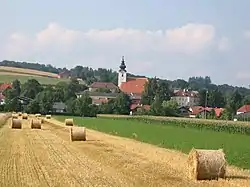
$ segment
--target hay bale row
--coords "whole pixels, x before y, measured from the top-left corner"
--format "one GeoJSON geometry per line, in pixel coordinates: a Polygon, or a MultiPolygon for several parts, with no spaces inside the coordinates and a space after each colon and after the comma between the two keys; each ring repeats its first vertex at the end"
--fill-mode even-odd
{"type": "Polygon", "coordinates": [[[50,115],[46,115],[45,118],[47,119],[51,119],[52,116],[50,115]]]}
{"type": "Polygon", "coordinates": [[[23,113],[22,115],[22,119],[28,119],[28,114],[27,113],[23,113]]]}
{"type": "Polygon", "coordinates": [[[22,127],[22,120],[20,119],[13,119],[12,117],[11,122],[11,128],[14,129],[21,129],[22,127]]]}
{"type": "Polygon", "coordinates": [[[84,127],[71,127],[70,130],[70,137],[71,141],[86,141],[86,128],[84,127]]]}
{"type": "Polygon", "coordinates": [[[188,174],[190,179],[199,180],[210,180],[222,178],[225,178],[227,161],[226,163],[225,155],[222,149],[214,150],[196,149],[192,149],[189,154],[187,163],[188,165],[188,174]]]}
{"type": "Polygon", "coordinates": [[[65,119],[65,125],[68,126],[74,126],[74,122],[72,118],[70,119],[65,119]]]}
{"type": "Polygon", "coordinates": [[[42,123],[40,119],[32,119],[31,122],[31,129],[41,129],[41,123],[42,123]]]}
{"type": "Polygon", "coordinates": [[[42,114],[39,113],[35,114],[35,117],[41,117],[41,115],[42,114]]]}
{"type": "Polygon", "coordinates": [[[12,113],[12,119],[18,119],[18,114],[14,113],[13,115],[12,113]]]}

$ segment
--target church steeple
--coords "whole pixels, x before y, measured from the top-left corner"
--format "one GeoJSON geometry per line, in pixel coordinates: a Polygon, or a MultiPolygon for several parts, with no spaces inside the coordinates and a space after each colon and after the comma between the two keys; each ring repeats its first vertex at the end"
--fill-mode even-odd
{"type": "Polygon", "coordinates": [[[118,86],[120,87],[122,83],[126,82],[127,80],[126,66],[125,63],[124,56],[122,56],[121,66],[120,64],[119,69],[120,67],[118,74],[118,86]]]}
{"type": "Polygon", "coordinates": [[[126,72],[126,67],[125,63],[124,56],[122,56],[122,59],[120,67],[119,65],[120,69],[119,71],[123,71],[126,72]]]}

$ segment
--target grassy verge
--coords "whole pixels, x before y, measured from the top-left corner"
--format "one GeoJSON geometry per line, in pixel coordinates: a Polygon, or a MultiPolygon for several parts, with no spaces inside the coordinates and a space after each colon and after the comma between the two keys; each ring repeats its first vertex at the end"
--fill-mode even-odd
{"type": "MultiPolygon", "coordinates": [[[[83,125],[88,128],[111,134],[113,134],[124,137],[134,138],[136,133],[138,141],[145,142],[166,148],[179,150],[185,153],[189,152],[191,148],[214,149],[223,148],[226,154],[227,159],[230,164],[246,169],[250,169],[250,147],[249,149],[250,136],[243,134],[233,134],[225,132],[217,132],[207,129],[184,128],[180,126],[166,125],[162,125],[158,123],[152,123],[150,124],[140,121],[122,119],[98,118],[88,118],[74,117],[74,120],[77,125],[83,125]]],[[[55,118],[62,121],[66,118],[71,118],[66,116],[58,116],[55,118]]]]}

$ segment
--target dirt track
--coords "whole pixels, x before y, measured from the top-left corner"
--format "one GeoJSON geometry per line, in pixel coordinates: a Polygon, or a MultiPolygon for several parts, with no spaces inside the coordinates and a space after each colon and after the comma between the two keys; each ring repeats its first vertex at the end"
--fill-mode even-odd
{"type": "Polygon", "coordinates": [[[250,186],[250,171],[240,171],[237,169],[229,168],[228,179],[224,180],[205,182],[197,182],[191,181],[186,178],[186,155],[181,153],[160,148],[150,145],[123,138],[108,135],[91,130],[87,130],[87,142],[69,142],[69,130],[60,123],[54,125],[50,124],[43,124],[42,130],[35,130],[31,129],[28,121],[23,120],[23,129],[11,129],[8,122],[0,131],[0,186],[16,186],[56,186],[60,187],[79,186],[87,187],[87,186],[130,187],[134,186],[138,187],[155,186],[192,186],[192,187],[204,185],[205,186],[250,186]]]}

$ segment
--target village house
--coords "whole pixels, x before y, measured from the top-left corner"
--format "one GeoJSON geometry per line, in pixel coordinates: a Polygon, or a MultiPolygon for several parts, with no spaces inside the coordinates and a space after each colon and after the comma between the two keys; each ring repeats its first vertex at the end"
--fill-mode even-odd
{"type": "Polygon", "coordinates": [[[198,117],[204,118],[205,116],[205,115],[209,114],[213,109],[215,112],[216,117],[220,117],[222,113],[224,110],[224,108],[213,108],[209,107],[197,106],[193,106],[189,108],[190,114],[189,112],[189,117],[193,118],[198,117]]]}
{"type": "Polygon", "coordinates": [[[101,103],[105,103],[109,101],[109,100],[117,97],[119,90],[124,93],[130,96],[132,104],[138,105],[139,107],[140,103],[142,94],[144,90],[145,83],[148,82],[148,78],[128,77],[127,76],[126,66],[125,64],[124,57],[122,57],[121,65],[118,67],[120,68],[118,74],[118,87],[114,84],[113,83],[101,82],[95,82],[89,86],[89,90],[82,92],[77,93],[77,97],[81,97],[86,91],[92,99],[92,104],[100,105],[101,103]],[[109,89],[110,93],[99,91],[103,89],[107,91],[109,89]]]}
{"type": "Polygon", "coordinates": [[[198,92],[196,91],[190,91],[185,89],[183,90],[174,90],[174,96],[171,97],[171,99],[177,102],[179,107],[184,107],[182,106],[186,107],[197,106],[199,103],[199,99],[198,92]]]}
{"type": "Polygon", "coordinates": [[[3,83],[1,84],[0,85],[0,105],[4,105],[5,103],[5,96],[3,94],[4,91],[9,88],[12,88],[12,84],[3,83]]]}
{"type": "Polygon", "coordinates": [[[87,93],[90,97],[92,100],[92,104],[99,105],[103,103],[107,103],[110,99],[113,99],[117,97],[118,93],[114,93],[110,92],[112,93],[98,92],[90,92],[89,90],[85,90],[85,91],[80,92],[76,94],[78,99],[79,98],[82,97],[83,94],[87,93]]]}
{"type": "Polygon", "coordinates": [[[236,113],[236,115],[248,114],[249,113],[250,115],[250,105],[244,105],[238,109],[236,113]]]}
{"type": "Polygon", "coordinates": [[[58,74],[58,78],[61,79],[66,79],[70,78],[70,71],[66,70],[64,71],[63,71],[58,74]]]}
{"type": "Polygon", "coordinates": [[[125,64],[124,57],[122,57],[122,59],[120,67],[118,74],[118,86],[122,92],[123,92],[130,96],[131,99],[133,104],[140,104],[142,93],[143,93],[145,84],[149,81],[148,80],[147,78],[129,77],[127,77],[126,65],[125,64]]]}
{"type": "Polygon", "coordinates": [[[110,82],[96,82],[92,83],[89,87],[89,91],[91,92],[95,92],[98,91],[96,92],[100,91],[99,92],[103,90],[104,92],[107,91],[112,92],[110,93],[115,93],[119,91],[119,88],[114,84],[110,82]]]}

